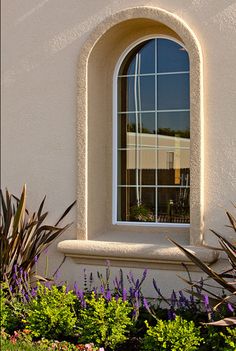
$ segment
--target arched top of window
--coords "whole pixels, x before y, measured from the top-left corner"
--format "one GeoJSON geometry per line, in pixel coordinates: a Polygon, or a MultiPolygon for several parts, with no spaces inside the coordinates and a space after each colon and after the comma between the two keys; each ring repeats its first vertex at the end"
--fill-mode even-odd
{"type": "Polygon", "coordinates": [[[116,79],[117,88],[116,99],[116,122],[114,126],[116,134],[114,150],[115,166],[114,214],[113,222],[117,223],[124,222],[132,222],[157,224],[161,223],[187,225],[190,221],[189,201],[190,197],[190,100],[189,77],[189,57],[187,52],[181,44],[168,38],[158,37],[142,41],[126,52],[120,65],[116,79]]]}

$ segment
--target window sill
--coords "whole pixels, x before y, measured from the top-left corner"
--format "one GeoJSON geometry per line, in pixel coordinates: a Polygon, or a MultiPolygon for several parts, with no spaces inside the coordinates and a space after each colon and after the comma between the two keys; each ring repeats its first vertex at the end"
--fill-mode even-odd
{"type": "MultiPolygon", "coordinates": [[[[198,271],[198,269],[177,247],[170,244],[162,245],[147,243],[136,243],[112,241],[86,240],[66,240],[58,243],[58,250],[68,256],[74,259],[77,263],[99,265],[104,265],[108,259],[113,266],[145,268],[155,268],[175,270],[184,270],[182,263],[187,264],[191,271],[198,271]]],[[[218,252],[204,247],[186,245],[184,246],[193,253],[202,261],[210,265],[218,260],[218,252]]]]}

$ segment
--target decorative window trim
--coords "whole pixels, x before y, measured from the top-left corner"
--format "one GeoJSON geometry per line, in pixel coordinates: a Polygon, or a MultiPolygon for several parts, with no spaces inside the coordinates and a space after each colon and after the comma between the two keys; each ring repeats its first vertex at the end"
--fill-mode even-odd
{"type": "MultiPolygon", "coordinates": [[[[78,158],[77,193],[77,240],[64,240],[58,244],[58,249],[65,254],[72,257],[83,260],[89,257],[91,263],[96,262],[96,257],[103,258],[112,256],[116,260],[121,260],[130,264],[135,261],[135,256],[139,262],[142,259],[137,257],[137,250],[145,261],[156,262],[160,261],[165,262],[171,260],[173,248],[167,242],[166,246],[154,244],[153,249],[157,256],[156,261],[154,257],[148,259],[142,249],[145,249],[145,244],[140,244],[134,240],[130,243],[120,240],[109,241],[109,237],[105,240],[95,240],[88,235],[88,123],[88,115],[89,99],[88,95],[89,77],[89,59],[96,48],[96,44],[105,37],[107,33],[117,25],[130,21],[139,20],[148,20],[166,26],[180,37],[188,52],[190,60],[190,98],[191,121],[190,130],[193,131],[190,144],[191,154],[191,192],[190,209],[191,219],[189,248],[204,261],[209,263],[214,262],[217,258],[217,254],[211,250],[208,255],[204,247],[203,234],[204,224],[203,220],[204,204],[204,199],[203,195],[204,191],[203,174],[204,163],[203,152],[203,71],[202,52],[198,41],[195,35],[189,27],[184,21],[174,14],[161,9],[147,6],[139,6],[137,7],[129,8],[109,16],[101,23],[97,26],[85,42],[81,51],[78,64],[78,84],[77,151],[78,158]],[[128,253],[125,247],[129,248],[128,253]],[[202,257],[201,253],[205,252],[202,257]],[[93,247],[97,247],[96,251],[93,247]],[[124,250],[123,254],[120,253],[124,250]]],[[[179,265],[182,261],[182,256],[179,251],[172,260],[179,265]]]]}

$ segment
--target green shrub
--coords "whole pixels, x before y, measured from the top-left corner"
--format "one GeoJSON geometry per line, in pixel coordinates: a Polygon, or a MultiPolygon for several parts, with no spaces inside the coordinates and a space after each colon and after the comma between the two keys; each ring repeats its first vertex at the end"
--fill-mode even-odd
{"type": "Polygon", "coordinates": [[[96,298],[93,292],[90,299],[86,298],[87,308],[85,309],[81,309],[80,314],[80,342],[92,342],[96,345],[101,346],[108,347],[113,351],[117,344],[124,342],[127,338],[125,334],[128,332],[127,327],[131,326],[132,322],[129,316],[132,309],[127,302],[118,297],[117,301],[113,296],[109,302],[102,296],[96,298]]]}
{"type": "Polygon", "coordinates": [[[0,291],[0,309],[1,313],[0,324],[1,330],[4,329],[6,329],[8,322],[10,318],[10,309],[8,305],[7,306],[7,302],[5,294],[3,289],[1,286],[0,291]]]}
{"type": "Polygon", "coordinates": [[[148,351],[180,351],[192,351],[197,350],[202,340],[200,336],[200,328],[197,328],[192,321],[189,322],[185,320],[178,316],[176,316],[176,319],[172,321],[170,320],[168,321],[158,320],[156,325],[153,327],[146,322],[147,328],[147,333],[144,338],[143,343],[143,350],[148,351]]]}
{"type": "Polygon", "coordinates": [[[226,328],[226,329],[228,333],[229,334],[225,334],[221,332],[220,334],[224,339],[227,346],[222,350],[227,351],[235,351],[236,349],[236,328],[230,329],[232,328],[226,328]]]}
{"type": "Polygon", "coordinates": [[[24,315],[24,312],[25,306],[15,298],[10,299],[9,301],[8,296],[5,290],[5,284],[2,284],[1,288],[0,289],[0,310],[1,314],[0,323],[0,330],[5,330],[7,334],[8,333],[11,334],[16,330],[22,327],[23,327],[22,319],[24,315]]]}
{"type": "Polygon", "coordinates": [[[59,339],[63,336],[69,336],[74,333],[76,324],[76,317],[74,309],[74,305],[76,297],[72,291],[66,292],[66,286],[58,287],[53,285],[50,289],[39,283],[38,286],[37,297],[32,300],[29,304],[27,323],[26,328],[30,330],[33,336],[40,337],[44,337],[52,339],[59,339]]]}

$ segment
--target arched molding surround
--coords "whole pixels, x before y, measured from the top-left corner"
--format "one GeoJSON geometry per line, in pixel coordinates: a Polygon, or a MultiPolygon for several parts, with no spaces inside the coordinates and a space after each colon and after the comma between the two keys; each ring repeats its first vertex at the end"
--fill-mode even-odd
{"type": "MultiPolygon", "coordinates": [[[[59,242],[59,250],[69,255],[86,258],[90,256],[86,241],[92,241],[96,248],[95,241],[104,241],[106,247],[115,257],[115,242],[120,242],[121,247],[123,241],[121,231],[131,233],[128,240],[124,235],[124,240],[127,248],[127,241],[140,244],[140,236],[146,242],[145,235],[151,235],[155,239],[153,245],[158,242],[158,237],[169,235],[192,247],[203,245],[203,185],[203,87],[202,82],[203,78],[202,55],[199,43],[194,33],[184,21],[174,14],[159,8],[141,6],[126,9],[111,15],[96,27],[86,40],[80,53],[78,65],[77,137],[78,175],[77,200],[77,240],[59,242]],[[190,148],[191,180],[190,216],[191,220],[190,228],[140,227],[127,227],[123,224],[122,229],[118,226],[112,225],[112,86],[114,70],[119,59],[126,48],[139,39],[147,35],[167,35],[181,41],[188,52],[190,60],[190,102],[191,120],[190,124],[191,136],[190,148]],[[86,246],[83,253],[82,245],[86,246]]],[[[214,253],[210,255],[206,252],[205,261],[213,261],[216,257],[214,253]]],[[[102,249],[101,257],[107,256],[102,249]]],[[[96,257],[100,256],[95,247],[96,257]]],[[[127,255],[136,257],[132,252],[127,255]]],[[[124,258],[120,252],[117,256],[124,258]]]]}

